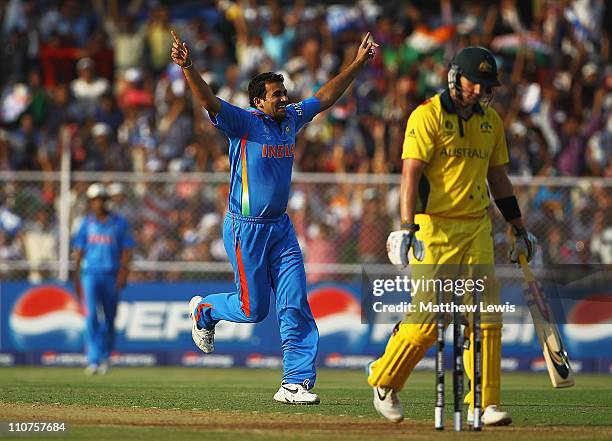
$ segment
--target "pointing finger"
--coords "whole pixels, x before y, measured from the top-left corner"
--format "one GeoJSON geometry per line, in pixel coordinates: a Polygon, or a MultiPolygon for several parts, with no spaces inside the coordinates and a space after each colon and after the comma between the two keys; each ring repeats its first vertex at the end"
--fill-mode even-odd
{"type": "Polygon", "coordinates": [[[180,40],[179,40],[178,36],[174,30],[172,30],[170,31],[172,36],[174,40],[177,44],[180,44],[180,40]]]}
{"type": "Polygon", "coordinates": [[[365,46],[367,43],[371,35],[370,31],[369,33],[368,31],[364,38],[361,44],[361,46],[365,46]]]}

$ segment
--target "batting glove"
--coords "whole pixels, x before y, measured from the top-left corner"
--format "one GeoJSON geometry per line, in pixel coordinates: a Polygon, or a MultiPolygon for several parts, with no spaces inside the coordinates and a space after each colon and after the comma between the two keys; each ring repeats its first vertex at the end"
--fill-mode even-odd
{"type": "Polygon", "coordinates": [[[413,223],[409,228],[391,232],[386,242],[388,256],[391,263],[397,265],[407,266],[409,262],[409,254],[411,248],[415,259],[421,262],[424,258],[425,250],[423,242],[415,237],[415,233],[419,230],[419,226],[413,223]]]}
{"type": "Polygon", "coordinates": [[[515,238],[508,253],[510,261],[513,263],[518,263],[520,255],[524,255],[529,263],[531,261],[535,253],[537,242],[536,237],[523,228],[517,228],[516,226],[512,226],[512,230],[515,238]]]}

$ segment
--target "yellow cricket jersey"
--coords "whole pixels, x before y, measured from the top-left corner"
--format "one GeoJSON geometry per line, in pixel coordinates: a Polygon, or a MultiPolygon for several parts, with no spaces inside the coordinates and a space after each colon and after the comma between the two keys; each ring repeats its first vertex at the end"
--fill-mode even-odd
{"type": "Polygon", "coordinates": [[[448,89],[426,101],[413,111],[407,123],[403,148],[402,159],[414,158],[427,163],[419,184],[416,212],[447,217],[463,217],[474,218],[483,216],[489,204],[489,197],[486,182],[488,167],[508,163],[508,155],[502,119],[493,108],[476,105],[476,110],[467,122],[456,114],[448,89]]]}

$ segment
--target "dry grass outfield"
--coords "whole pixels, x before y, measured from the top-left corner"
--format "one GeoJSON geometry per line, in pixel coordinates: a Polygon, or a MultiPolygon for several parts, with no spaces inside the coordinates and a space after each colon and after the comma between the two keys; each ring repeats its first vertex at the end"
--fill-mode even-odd
{"type": "MultiPolygon", "coordinates": [[[[367,387],[363,372],[342,370],[321,370],[315,389],[323,401],[320,406],[289,406],[274,402],[271,395],[277,390],[280,373],[272,370],[175,368],[115,368],[106,376],[86,377],[81,368],[0,368],[0,421],[63,421],[68,423],[68,431],[60,434],[0,435],[0,439],[33,440],[54,439],[116,441],[131,440],[156,441],[193,440],[203,441],[300,440],[308,441],[339,440],[434,440],[493,439],[497,441],[539,441],[612,440],[612,375],[578,375],[576,388],[553,390],[545,374],[503,374],[503,405],[514,415],[514,425],[504,428],[487,428],[481,433],[467,432],[454,434],[449,420],[445,433],[436,432],[433,428],[434,381],[432,372],[415,372],[400,395],[406,408],[407,419],[402,424],[392,424],[378,416],[371,404],[371,390],[367,387]]],[[[452,395],[449,387],[446,394],[451,402],[452,395]]],[[[451,416],[450,401],[446,416],[451,416]]]]}
{"type": "Polygon", "coordinates": [[[297,407],[295,414],[276,413],[209,411],[170,409],[118,408],[71,405],[27,404],[0,404],[0,414],[5,421],[67,421],[69,429],[65,435],[58,435],[57,438],[94,439],[103,439],[106,429],[115,432],[122,428],[126,437],[132,434],[137,435],[140,429],[144,429],[147,439],[188,439],[200,435],[202,439],[277,439],[292,440],[296,439],[321,440],[443,440],[482,439],[494,436],[497,441],[510,440],[579,440],[612,439],[612,427],[524,427],[488,428],[482,433],[465,432],[457,435],[450,430],[442,433],[434,431],[431,424],[424,421],[406,421],[401,424],[390,424],[381,419],[361,418],[341,416],[303,415],[297,407]],[[155,429],[158,436],[152,436],[147,429],[155,429]]]}

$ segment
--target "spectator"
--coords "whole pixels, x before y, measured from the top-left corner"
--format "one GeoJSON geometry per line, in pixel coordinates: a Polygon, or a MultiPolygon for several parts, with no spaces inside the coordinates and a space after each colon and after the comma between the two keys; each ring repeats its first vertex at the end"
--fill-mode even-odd
{"type": "Polygon", "coordinates": [[[608,265],[612,264],[612,227],[606,224],[606,221],[603,210],[599,210],[595,216],[594,229],[590,244],[590,251],[596,262],[608,265]]]}
{"type": "Polygon", "coordinates": [[[50,104],[50,99],[48,91],[42,87],[40,72],[36,68],[29,71],[28,80],[28,84],[30,96],[30,101],[26,111],[32,116],[35,127],[41,127],[48,116],[50,104]]]}
{"type": "Polygon", "coordinates": [[[57,260],[58,240],[58,233],[56,225],[52,222],[51,211],[53,206],[41,206],[36,212],[33,220],[25,225],[21,240],[22,239],[25,256],[31,265],[28,279],[30,283],[38,283],[51,278],[51,273],[48,268],[44,268],[43,264],[52,262],[57,260]]]}
{"type": "Polygon", "coordinates": [[[308,228],[305,255],[305,262],[307,269],[307,277],[308,283],[316,283],[325,280],[325,281],[334,280],[337,276],[331,265],[340,263],[340,250],[338,246],[335,242],[338,236],[334,225],[335,221],[328,214],[328,219],[321,221],[314,220],[308,228]],[[313,264],[318,267],[312,268],[313,264]]]}
{"type": "MultiPolygon", "coordinates": [[[[523,7],[521,2],[443,2],[444,6],[420,0],[399,7],[379,1],[335,6],[299,1],[293,6],[272,0],[263,5],[256,2],[217,2],[218,6],[182,6],[181,16],[194,17],[176,26],[190,40],[194,65],[208,78],[214,78],[216,96],[246,107],[243,82],[257,72],[283,68],[288,92],[294,101],[313,92],[354,57],[349,44],[362,29],[375,28],[375,38],[382,43],[380,54],[331,112],[319,116],[297,138],[294,163],[295,171],[342,173],[401,173],[401,150],[405,120],[415,107],[445,85],[448,54],[467,44],[493,45],[504,85],[496,98],[508,133],[512,174],[527,177],[570,176],[612,177],[612,66],[609,60],[609,30],[604,26],[612,8],[609,1],[543,2],[539,8],[523,7]]],[[[227,141],[193,104],[193,95],[185,92],[182,72],[168,68],[169,22],[180,11],[156,4],[150,15],[143,0],[37,1],[9,0],[2,12],[3,62],[0,68],[0,170],[59,171],[62,145],[70,149],[73,170],[222,173],[230,172],[227,141]]],[[[592,186],[583,199],[572,197],[569,187],[525,184],[522,196],[544,238],[549,235],[568,251],[566,258],[549,250],[544,258],[574,263],[589,254],[592,261],[604,261],[606,221],[610,218],[610,187],[592,186]],[[576,251],[576,241],[584,241],[584,252],[576,251]]],[[[320,235],[329,233],[339,245],[331,251],[334,262],[387,261],[375,237],[379,230],[366,234],[366,206],[375,205],[362,200],[363,185],[340,190],[336,196],[320,200],[310,184],[299,189],[292,209],[298,237],[307,251],[320,235]],[[317,226],[310,220],[332,216],[340,225],[317,226]]],[[[160,194],[142,182],[127,186],[121,204],[128,204],[139,221],[153,206],[169,224],[173,210],[195,210],[198,222],[206,212],[223,213],[215,204],[227,197],[224,186],[187,178],[160,194]]],[[[182,239],[176,258],[212,260],[225,259],[212,230],[194,243],[182,239]]],[[[19,192],[32,196],[14,207],[25,232],[36,225],[35,214],[24,207],[50,204],[57,192],[57,187],[40,192],[24,185],[19,192]]],[[[167,226],[158,219],[143,226],[145,239],[137,255],[143,259],[167,226]]],[[[76,181],[71,203],[76,216],[82,211],[81,181],[76,181]]],[[[23,257],[25,251],[11,235],[4,243],[6,253],[23,257]]],[[[367,184],[381,198],[397,189],[367,184]]],[[[179,229],[193,229],[193,222],[179,221],[179,229]]]]}
{"type": "Polygon", "coordinates": [[[111,127],[114,133],[117,133],[117,131],[123,121],[123,112],[120,110],[112,93],[105,93],[100,98],[94,111],[94,121],[101,123],[105,123],[111,127]]]}
{"type": "Polygon", "coordinates": [[[371,187],[364,190],[362,194],[362,211],[358,217],[359,223],[358,249],[360,262],[364,264],[384,262],[386,257],[386,237],[388,233],[390,225],[390,220],[383,205],[385,201],[381,196],[376,188],[371,187]]]}
{"type": "Polygon", "coordinates": [[[172,46],[172,39],[170,36],[170,12],[167,6],[160,6],[152,11],[147,26],[147,40],[150,53],[150,65],[155,73],[158,74],[169,64],[168,55],[172,46]]]}
{"type": "Polygon", "coordinates": [[[27,42],[24,38],[24,33],[16,29],[11,29],[2,45],[0,45],[0,55],[3,61],[0,66],[0,84],[16,82],[20,82],[25,79],[28,66],[27,42]]]}
{"type": "Polygon", "coordinates": [[[140,8],[142,0],[131,0],[127,9],[123,14],[119,9],[118,0],[109,0],[108,5],[108,10],[104,9],[102,0],[95,0],[94,4],[99,15],[104,18],[104,29],[109,37],[115,50],[114,65],[115,63],[115,77],[119,77],[125,73],[128,69],[142,66],[145,59],[146,37],[147,29],[145,25],[137,25],[135,15],[140,8]]]}
{"type": "Polygon", "coordinates": [[[114,141],[114,135],[110,126],[104,123],[96,123],[91,130],[91,136],[86,146],[87,154],[87,158],[83,165],[83,169],[87,170],[98,171],[109,170],[124,171],[130,169],[130,160],[126,151],[119,144],[114,141]]]}
{"type": "Polygon", "coordinates": [[[12,170],[13,166],[11,163],[11,159],[12,155],[10,151],[10,147],[8,141],[8,135],[6,131],[0,128],[0,170],[12,170]]]}
{"type": "Polygon", "coordinates": [[[16,169],[21,170],[41,170],[39,147],[41,139],[39,131],[34,126],[33,118],[30,114],[26,113],[22,115],[19,128],[10,135],[10,140],[13,158],[16,169]]]}
{"type": "Polygon", "coordinates": [[[137,225],[138,207],[133,200],[137,198],[132,194],[128,195],[126,185],[118,182],[113,182],[107,186],[107,190],[109,197],[109,201],[112,207],[112,211],[118,214],[126,219],[130,225],[137,225]]]}
{"type": "Polygon", "coordinates": [[[95,63],[91,58],[83,58],[78,61],[76,66],[78,73],[78,77],[71,82],[71,90],[73,96],[83,111],[86,116],[93,116],[96,104],[102,95],[109,91],[110,87],[108,80],[96,76],[95,63]]]}

